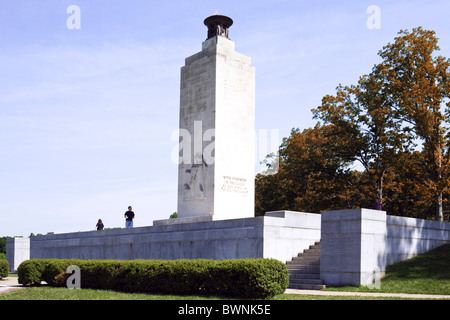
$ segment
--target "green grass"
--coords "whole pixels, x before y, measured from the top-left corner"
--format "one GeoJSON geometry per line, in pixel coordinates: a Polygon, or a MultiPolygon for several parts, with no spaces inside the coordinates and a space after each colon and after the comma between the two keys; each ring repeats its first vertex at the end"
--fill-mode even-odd
{"type": "MultiPolygon", "coordinates": [[[[127,293],[104,290],[82,289],[78,289],[56,288],[44,286],[32,287],[16,290],[0,295],[0,300],[62,300],[66,301],[71,300],[119,300],[123,301],[127,300],[138,301],[147,300],[145,301],[158,300],[180,300],[184,301],[189,300],[207,301],[216,300],[235,300],[224,297],[210,296],[192,296],[164,295],[136,293],[127,293]]],[[[325,296],[307,295],[285,294],[275,296],[273,300],[279,301],[296,300],[404,300],[400,298],[372,297],[342,296],[325,296]]]]}
{"type": "Polygon", "coordinates": [[[404,293],[415,294],[429,294],[450,295],[450,244],[447,244],[408,260],[403,261],[387,267],[386,273],[381,282],[381,289],[370,289],[364,286],[355,287],[328,288],[324,290],[331,291],[362,292],[404,293]]]}
{"type": "Polygon", "coordinates": [[[43,286],[36,287],[31,287],[12,291],[8,293],[0,295],[0,300],[134,300],[187,300],[214,300],[225,299],[220,297],[200,296],[188,296],[166,295],[147,294],[137,293],[128,293],[106,290],[84,289],[78,289],[58,288],[43,286]]]}

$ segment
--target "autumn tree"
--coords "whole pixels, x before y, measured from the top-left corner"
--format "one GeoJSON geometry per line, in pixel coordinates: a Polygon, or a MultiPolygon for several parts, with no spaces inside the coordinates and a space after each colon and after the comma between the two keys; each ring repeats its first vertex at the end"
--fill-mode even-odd
{"type": "Polygon", "coordinates": [[[386,173],[385,179],[386,183],[385,186],[386,192],[385,209],[391,215],[404,216],[425,219],[435,216],[435,197],[433,189],[429,187],[430,182],[426,173],[427,168],[426,161],[426,154],[422,151],[407,152],[399,153],[397,157],[398,161],[393,164],[386,173]]]}
{"type": "MultiPolygon", "coordinates": [[[[302,131],[293,130],[290,137],[285,139],[280,152],[279,173],[272,177],[258,177],[257,182],[257,192],[273,192],[274,198],[260,208],[303,210],[316,210],[361,206],[367,206],[367,199],[378,197],[392,214],[396,214],[426,218],[431,217],[430,208],[435,207],[436,219],[442,221],[445,212],[443,206],[449,193],[450,167],[450,60],[435,54],[439,49],[435,32],[418,28],[411,31],[401,31],[393,43],[386,46],[378,53],[382,61],[374,66],[371,73],[361,77],[356,85],[347,86],[339,85],[335,94],[323,97],[321,105],[313,110],[314,118],[320,120],[315,128],[302,131]],[[363,171],[349,170],[350,164],[360,162],[363,171]]],[[[258,198],[260,204],[269,200],[258,198]]]]}
{"type": "Polygon", "coordinates": [[[313,110],[314,117],[330,127],[328,139],[334,139],[333,147],[338,155],[348,162],[358,161],[363,167],[366,173],[373,192],[382,204],[383,199],[384,176],[390,164],[394,162],[398,152],[410,147],[408,131],[402,130],[401,123],[397,119],[388,102],[384,97],[382,91],[382,85],[374,74],[362,76],[357,86],[345,87],[340,85],[335,96],[329,94],[323,98],[321,106],[313,110]]]}
{"type": "Polygon", "coordinates": [[[389,105],[397,120],[401,121],[403,128],[408,128],[423,145],[426,163],[427,186],[435,192],[435,200],[437,211],[436,217],[438,221],[443,221],[443,195],[449,175],[449,149],[450,145],[448,127],[450,123],[450,60],[440,56],[434,56],[435,52],[439,50],[438,41],[434,31],[428,31],[421,28],[417,28],[412,31],[401,31],[393,43],[385,46],[379,54],[383,60],[380,64],[376,66],[373,73],[382,87],[382,96],[389,105]]]}
{"type": "Polygon", "coordinates": [[[263,215],[266,211],[283,210],[288,210],[308,212],[321,212],[319,211],[354,207],[360,199],[355,199],[357,184],[350,182],[355,180],[346,161],[336,153],[337,148],[333,148],[334,140],[328,133],[330,126],[317,126],[314,128],[306,129],[302,132],[298,129],[292,130],[290,137],[284,139],[279,151],[279,168],[277,174],[269,175],[259,174],[256,179],[256,209],[257,215],[263,215]]]}
{"type": "Polygon", "coordinates": [[[332,134],[339,140],[342,155],[349,160],[357,160],[362,164],[379,199],[383,200],[383,184],[385,175],[390,165],[398,161],[398,154],[410,151],[419,138],[423,144],[423,150],[426,156],[426,166],[427,186],[435,190],[437,207],[437,220],[443,220],[442,202],[449,171],[449,137],[447,128],[449,124],[450,106],[448,100],[450,96],[450,86],[449,61],[442,57],[433,57],[434,51],[439,50],[434,32],[417,28],[411,33],[402,30],[393,44],[389,44],[379,52],[382,62],[374,66],[371,73],[360,78],[358,85],[349,87],[338,86],[336,96],[329,95],[323,98],[322,105],[313,110],[315,118],[333,126],[332,134]],[[442,112],[446,102],[448,113],[442,112]]]}

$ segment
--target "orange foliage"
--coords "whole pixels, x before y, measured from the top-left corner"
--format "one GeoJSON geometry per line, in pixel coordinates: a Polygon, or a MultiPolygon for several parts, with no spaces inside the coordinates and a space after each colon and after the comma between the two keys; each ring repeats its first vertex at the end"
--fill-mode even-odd
{"type": "Polygon", "coordinates": [[[423,218],[448,219],[449,213],[443,205],[448,202],[450,170],[450,118],[450,60],[432,55],[439,49],[434,32],[417,28],[411,32],[401,31],[393,44],[387,44],[379,54],[384,61],[374,67],[370,74],[362,76],[357,85],[346,87],[339,85],[335,95],[328,95],[324,97],[320,106],[313,110],[314,117],[322,122],[315,127],[301,132],[297,129],[292,131],[290,137],[285,138],[280,149],[279,172],[274,175],[258,175],[256,179],[256,208],[258,216],[272,210],[288,210],[317,212],[342,208],[369,207],[374,198],[380,198],[388,214],[423,218]],[[357,161],[364,167],[362,172],[350,168],[357,161]],[[417,149],[417,144],[422,145],[422,150],[417,149]]]}

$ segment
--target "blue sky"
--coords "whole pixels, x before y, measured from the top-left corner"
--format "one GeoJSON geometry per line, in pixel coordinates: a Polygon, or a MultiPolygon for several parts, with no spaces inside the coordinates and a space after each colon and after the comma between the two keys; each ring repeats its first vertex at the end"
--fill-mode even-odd
{"type": "Polygon", "coordinates": [[[102,218],[107,227],[124,227],[123,215],[128,205],[132,205],[136,214],[135,227],[152,225],[153,220],[165,219],[177,209],[177,166],[172,162],[171,155],[176,143],[171,137],[178,126],[180,71],[185,58],[200,51],[206,36],[205,18],[217,12],[230,17],[235,21],[229,32],[237,51],[251,57],[256,70],[256,130],[278,130],[280,138],[288,136],[293,127],[303,129],[314,126],[311,110],[319,105],[324,95],[333,93],[338,84],[352,85],[379,61],[377,52],[394,39],[400,30],[421,26],[435,31],[440,39],[441,55],[450,57],[450,1],[315,1],[279,0],[213,1],[59,0],[0,0],[0,236],[27,236],[31,233],[64,232],[92,230],[98,218],[102,218]],[[71,16],[66,11],[71,4],[80,7],[80,29],[67,29],[66,20],[71,16]],[[381,29],[368,29],[369,5],[377,5],[380,9],[381,29]]]}

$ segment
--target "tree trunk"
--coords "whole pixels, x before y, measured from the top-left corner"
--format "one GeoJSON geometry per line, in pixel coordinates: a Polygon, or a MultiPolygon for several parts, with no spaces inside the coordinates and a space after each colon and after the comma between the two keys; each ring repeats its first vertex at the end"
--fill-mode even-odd
{"type": "Polygon", "coordinates": [[[437,221],[443,222],[443,201],[442,182],[442,150],[438,148],[438,188],[437,193],[438,191],[437,208],[437,215],[436,217],[437,221]]]}
{"type": "Polygon", "coordinates": [[[438,194],[438,200],[437,211],[437,215],[436,217],[437,221],[443,222],[443,195],[441,191],[438,194]]]}

